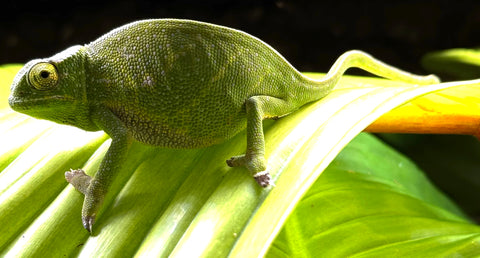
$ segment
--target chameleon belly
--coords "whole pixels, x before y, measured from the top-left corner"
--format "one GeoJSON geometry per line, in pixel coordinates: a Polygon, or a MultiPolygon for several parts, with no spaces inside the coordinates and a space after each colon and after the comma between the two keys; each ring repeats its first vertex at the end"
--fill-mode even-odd
{"type": "Polygon", "coordinates": [[[201,147],[216,144],[229,138],[245,128],[246,118],[244,103],[249,97],[257,95],[267,95],[281,98],[287,96],[285,87],[299,82],[300,78],[294,69],[274,50],[261,41],[245,33],[232,29],[198,22],[182,20],[148,20],[127,25],[111,32],[88,45],[87,49],[92,61],[90,69],[92,76],[89,80],[87,92],[93,93],[87,98],[108,106],[125,124],[135,139],[148,144],[168,147],[185,148],[201,147]]]}

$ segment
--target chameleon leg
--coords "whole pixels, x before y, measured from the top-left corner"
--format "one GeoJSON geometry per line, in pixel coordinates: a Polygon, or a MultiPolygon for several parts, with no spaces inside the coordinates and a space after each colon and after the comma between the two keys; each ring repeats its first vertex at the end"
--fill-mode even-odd
{"type": "Polygon", "coordinates": [[[93,178],[87,175],[81,170],[72,170],[65,173],[66,180],[70,183],[79,191],[85,195],[82,211],[82,218],[83,226],[90,232],[92,232],[92,227],[95,221],[96,216],[103,202],[104,198],[111,183],[121,167],[131,143],[131,139],[128,135],[127,131],[122,123],[108,110],[98,111],[97,123],[112,139],[111,144],[101,163],[99,168],[93,178]]]}
{"type": "Polygon", "coordinates": [[[266,168],[266,161],[264,156],[265,152],[265,144],[262,123],[263,118],[270,118],[280,116],[290,112],[292,108],[290,104],[284,100],[278,98],[267,96],[254,96],[246,100],[247,126],[247,146],[246,153],[243,155],[233,157],[226,162],[230,167],[245,166],[250,171],[257,182],[260,186],[265,187],[272,185],[271,178],[266,168]]]}

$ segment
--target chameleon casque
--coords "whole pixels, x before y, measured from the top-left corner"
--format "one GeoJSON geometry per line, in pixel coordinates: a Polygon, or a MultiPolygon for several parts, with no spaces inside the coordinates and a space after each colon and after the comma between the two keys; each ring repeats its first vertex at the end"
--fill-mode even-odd
{"type": "Polygon", "coordinates": [[[290,65],[279,53],[262,41],[246,33],[230,28],[196,21],[172,19],[154,19],[134,22],[115,29],[87,45],[71,47],[49,58],[32,60],[21,69],[13,81],[9,103],[13,110],[38,118],[75,126],[88,131],[103,130],[112,138],[112,142],[96,174],[92,178],[79,169],[66,172],[65,177],[75,188],[85,195],[82,211],[82,221],[85,228],[91,232],[96,216],[109,186],[119,169],[133,140],[152,145],[171,148],[200,148],[223,142],[246,128],[247,132],[247,148],[245,154],[233,157],[226,162],[230,166],[245,166],[262,188],[273,184],[266,168],[262,119],[281,117],[294,111],[306,103],[320,99],[330,92],[347,69],[351,67],[361,68],[379,76],[419,84],[432,84],[439,81],[434,75],[419,76],[408,73],[387,65],[360,51],[348,51],[337,60],[324,78],[317,80],[307,78],[290,65]]]}

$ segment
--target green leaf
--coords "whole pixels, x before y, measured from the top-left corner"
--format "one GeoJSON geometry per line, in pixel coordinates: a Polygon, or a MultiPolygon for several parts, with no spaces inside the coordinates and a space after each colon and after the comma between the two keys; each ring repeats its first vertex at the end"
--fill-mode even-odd
{"type": "Polygon", "coordinates": [[[456,255],[470,256],[480,255],[480,227],[472,224],[455,205],[433,186],[418,168],[410,161],[370,135],[361,134],[345,147],[305,195],[289,218],[269,251],[267,257],[314,257],[320,255],[324,257],[409,257],[413,255],[420,257],[446,257],[456,255]]]}
{"type": "Polygon", "coordinates": [[[456,49],[451,49],[433,52],[425,55],[422,59],[422,65],[428,70],[435,73],[459,80],[474,79],[480,77],[480,49],[464,49],[458,48],[456,49]]]}
{"type": "Polygon", "coordinates": [[[380,134],[382,140],[386,142],[412,159],[428,176],[436,185],[451,196],[460,207],[472,217],[479,218],[480,214],[480,207],[478,204],[478,196],[480,196],[480,183],[478,170],[480,166],[480,142],[474,137],[466,135],[426,135],[380,134]]]}
{"type": "MultiPolygon", "coordinates": [[[[110,143],[102,132],[89,133],[70,127],[32,119],[4,109],[1,114],[2,124],[7,123],[0,135],[0,142],[8,142],[7,150],[16,150],[18,154],[2,156],[0,166],[4,168],[0,175],[0,225],[7,225],[8,229],[0,232],[0,255],[13,256],[83,256],[134,256],[157,257],[167,256],[244,257],[265,255],[285,221],[307,191],[344,146],[369,124],[384,113],[414,97],[436,90],[467,84],[478,84],[480,81],[460,82],[427,86],[417,86],[373,78],[345,77],[333,93],[320,101],[307,105],[297,112],[277,121],[267,121],[264,125],[269,169],[277,185],[268,189],[260,189],[245,169],[227,167],[224,160],[245,151],[245,134],[241,133],[227,142],[207,148],[192,150],[176,150],[148,147],[136,142],[130,151],[127,162],[111,187],[95,225],[93,237],[82,228],[80,216],[83,197],[63,180],[63,170],[81,167],[93,175],[110,143]]],[[[357,168],[347,169],[356,173],[340,173],[336,183],[345,189],[350,189],[352,181],[365,188],[372,188],[379,197],[384,193],[398,204],[395,208],[408,214],[419,214],[456,221],[476,230],[451,203],[430,187],[426,188],[420,176],[405,176],[412,181],[412,186],[404,183],[390,191],[404,175],[402,170],[393,174],[393,184],[388,172],[362,174],[357,168]],[[427,207],[413,201],[418,198],[428,203],[427,207]],[[351,174],[358,177],[347,178],[351,174]]],[[[361,219],[363,206],[349,206],[349,210],[340,212],[356,224],[355,231],[329,231],[333,221],[345,219],[334,212],[317,211],[319,232],[332,236],[325,239],[358,239],[371,222],[361,219]],[[328,223],[321,223],[327,218],[333,220],[328,223]]],[[[340,244],[336,253],[351,253],[382,242],[384,234],[375,235],[373,226],[389,225],[387,218],[378,217],[386,221],[372,225],[371,240],[355,240],[355,245],[340,244]]],[[[380,201],[371,200],[369,191],[354,197],[372,212],[385,210],[380,201]]],[[[416,220],[411,220],[408,232],[394,231],[393,227],[383,229],[393,235],[412,234],[416,220]]],[[[324,202],[340,203],[345,196],[333,195],[328,199],[322,198],[316,207],[324,202]]],[[[12,80],[2,78],[2,84],[8,85],[12,80]]],[[[317,253],[314,246],[308,246],[311,253],[317,253]]],[[[423,234],[423,228],[412,236],[423,234]]]]}

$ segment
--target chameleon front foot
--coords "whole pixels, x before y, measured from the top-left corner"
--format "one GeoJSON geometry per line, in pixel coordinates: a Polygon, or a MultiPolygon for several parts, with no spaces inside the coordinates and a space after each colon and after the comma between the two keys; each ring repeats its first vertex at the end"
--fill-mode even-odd
{"type": "Polygon", "coordinates": [[[85,197],[82,212],[82,223],[85,229],[92,233],[92,228],[96,217],[96,213],[99,209],[103,200],[104,194],[100,185],[89,176],[81,169],[77,169],[75,170],[71,169],[70,171],[65,172],[65,176],[66,180],[80,192],[85,195],[85,197]]]}
{"type": "Polygon", "coordinates": [[[270,173],[266,171],[266,167],[264,158],[258,158],[250,156],[248,159],[246,155],[241,155],[239,156],[235,156],[226,161],[227,165],[231,167],[235,167],[244,166],[252,173],[254,178],[259,185],[264,188],[270,185],[274,185],[271,179],[270,173]]]}
{"type": "Polygon", "coordinates": [[[87,189],[90,184],[91,180],[91,178],[89,175],[85,174],[84,170],[80,169],[75,169],[77,170],[70,169],[70,171],[65,172],[65,177],[66,181],[70,183],[76,189],[80,192],[85,195],[87,189]]]}
{"type": "Polygon", "coordinates": [[[85,229],[90,233],[92,233],[93,223],[94,225],[95,219],[95,215],[91,216],[82,216],[82,222],[85,229]]]}

